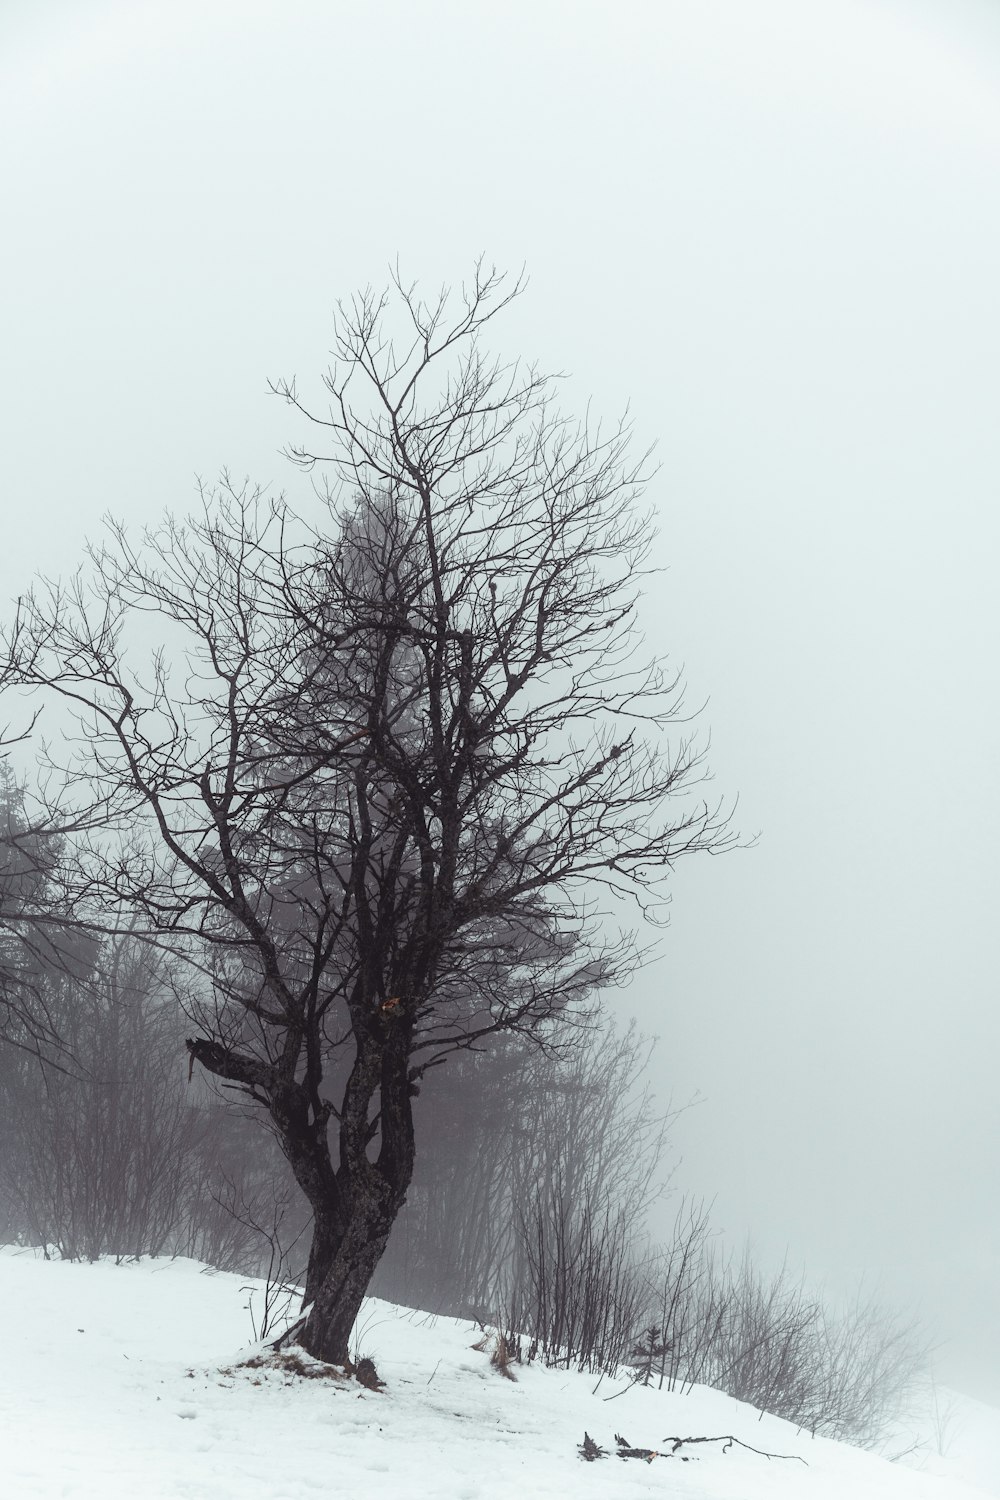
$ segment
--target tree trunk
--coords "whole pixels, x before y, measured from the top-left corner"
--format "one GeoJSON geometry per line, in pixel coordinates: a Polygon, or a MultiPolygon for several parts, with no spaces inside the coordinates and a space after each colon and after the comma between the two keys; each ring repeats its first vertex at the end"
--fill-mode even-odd
{"type": "Polygon", "coordinates": [[[303,1306],[313,1303],[328,1273],[343,1235],[342,1229],[337,1219],[324,1204],[313,1201],[311,1205],[313,1212],[312,1233],[303,1300],[303,1306]]]}
{"type": "Polygon", "coordinates": [[[322,1196],[314,1199],[314,1236],[310,1254],[306,1294],[309,1311],[299,1339],[308,1353],[327,1362],[341,1364],[349,1359],[349,1339],[363,1299],[388,1242],[395,1221],[406,1200],[415,1162],[412,1109],[407,1070],[410,1034],[391,1019],[374,1046],[360,1045],[341,1116],[340,1167],[322,1196]],[[369,1110],[378,1092],[381,1145],[377,1161],[367,1156],[369,1110]]]}
{"type": "Polygon", "coordinates": [[[348,1360],[350,1334],[368,1286],[387,1245],[393,1224],[404,1204],[413,1173],[415,1154],[408,1060],[412,1031],[392,1016],[359,1029],[357,1053],[346,1088],[341,1116],[339,1165],[333,1167],[328,1136],[329,1107],[310,1099],[303,1083],[282,1081],[272,1065],[238,1055],[209,1039],[190,1039],[187,1044],[190,1055],[218,1077],[267,1090],[268,1104],[282,1150],[313,1212],[313,1234],[308,1264],[304,1305],[309,1309],[297,1337],[308,1353],[326,1362],[342,1364],[348,1360]],[[376,1127],[370,1123],[374,1099],[378,1099],[377,1128],[382,1140],[377,1161],[367,1154],[376,1127]]]}
{"type": "Polygon", "coordinates": [[[396,1217],[405,1200],[407,1184],[390,1186],[374,1167],[364,1183],[357,1187],[345,1227],[335,1248],[326,1235],[322,1248],[315,1237],[310,1255],[307,1297],[311,1304],[299,1341],[309,1354],[328,1363],[345,1364],[349,1358],[349,1340],[357,1316],[375,1270],[385,1250],[396,1217]]]}

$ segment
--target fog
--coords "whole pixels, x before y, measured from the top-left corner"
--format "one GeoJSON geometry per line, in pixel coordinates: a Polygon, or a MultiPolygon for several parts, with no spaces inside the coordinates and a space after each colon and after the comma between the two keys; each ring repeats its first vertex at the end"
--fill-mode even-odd
{"type": "Polygon", "coordinates": [[[399,264],[405,279],[460,282],[478,255],[529,274],[529,289],[497,329],[498,347],[566,372],[565,403],[616,415],[629,405],[640,443],[656,443],[659,469],[647,495],[660,526],[655,559],[666,568],[646,601],[647,630],[684,670],[721,798],[737,799],[743,850],[677,868],[670,925],[654,962],[616,1003],[658,1036],[657,1084],[677,1102],[701,1096],[675,1127],[678,1187],[711,1197],[725,1234],[843,1288],[861,1274],[889,1296],[918,1304],[939,1339],[942,1376],[1000,1403],[996,926],[1000,724],[997,689],[1000,444],[1000,17],[990,3],[900,0],[658,0],[658,4],[276,3],[5,3],[0,21],[0,136],[4,158],[1,593],[12,599],[36,570],[67,571],[107,510],[138,524],[193,504],[196,480],[228,467],[310,504],[309,485],[278,454],[298,434],[266,381],[294,374],[315,393],[329,354],[333,303],[399,264]]]}

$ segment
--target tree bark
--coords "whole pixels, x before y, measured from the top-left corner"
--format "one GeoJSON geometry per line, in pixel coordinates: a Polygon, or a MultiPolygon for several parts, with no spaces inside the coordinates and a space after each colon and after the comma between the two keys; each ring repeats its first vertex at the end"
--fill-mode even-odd
{"type": "Polygon", "coordinates": [[[371,1178],[356,1195],[339,1242],[330,1254],[329,1240],[324,1248],[326,1255],[316,1253],[319,1248],[315,1235],[310,1257],[307,1300],[311,1291],[311,1304],[298,1340],[310,1355],[330,1363],[343,1364],[348,1361],[350,1336],[373,1274],[385,1250],[394,1221],[405,1200],[407,1184],[393,1187],[376,1177],[376,1168],[371,1178]]]}
{"type": "Polygon", "coordinates": [[[340,1165],[331,1175],[316,1171],[313,1161],[295,1162],[297,1151],[310,1159],[319,1147],[328,1154],[324,1123],[321,1142],[315,1132],[285,1133],[283,1144],[297,1177],[310,1198],[314,1219],[304,1302],[308,1312],[298,1340],[313,1357],[338,1365],[348,1361],[350,1336],[369,1284],[386,1247],[395,1221],[405,1202],[415,1163],[414,1131],[407,1067],[410,1040],[407,1028],[391,1019],[374,1030],[366,1026],[345,1098],[340,1135],[340,1165]],[[377,1094],[380,1145],[377,1161],[368,1158],[369,1114],[377,1094]]]}

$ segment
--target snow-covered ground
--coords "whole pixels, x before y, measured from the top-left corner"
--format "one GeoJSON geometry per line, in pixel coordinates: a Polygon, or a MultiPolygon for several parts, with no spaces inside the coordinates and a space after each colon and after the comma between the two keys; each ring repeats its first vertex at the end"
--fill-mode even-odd
{"type": "Polygon", "coordinates": [[[185,1261],[83,1265],[44,1261],[32,1251],[0,1251],[0,1298],[5,1336],[0,1360],[0,1494],[10,1500],[298,1500],[321,1495],[347,1500],[477,1500],[657,1496],[688,1500],[968,1500],[977,1493],[1000,1495],[1000,1412],[938,1392],[939,1429],[927,1437],[948,1454],[925,1457],[939,1472],[925,1473],[798,1432],[790,1426],[704,1388],[682,1396],[577,1375],[534,1367],[518,1369],[515,1383],[493,1369],[472,1325],[426,1317],[373,1300],[365,1306],[357,1331],[358,1354],[374,1358],[386,1388],[372,1392],[347,1379],[311,1378],[253,1361],[246,1282],[185,1261]],[[616,1432],[638,1448],[666,1449],[665,1438],[730,1435],[753,1447],[792,1457],[770,1459],[736,1446],[704,1445],[646,1462],[614,1456],[616,1432]],[[585,1430],[610,1456],[588,1464],[577,1455],[585,1430]],[[967,1486],[961,1474],[978,1478],[982,1491],[967,1486]]]}

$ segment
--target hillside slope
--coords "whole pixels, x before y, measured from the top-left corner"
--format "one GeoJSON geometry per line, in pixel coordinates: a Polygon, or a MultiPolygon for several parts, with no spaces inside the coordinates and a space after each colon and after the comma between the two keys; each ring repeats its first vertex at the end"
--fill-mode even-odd
{"type": "Polygon", "coordinates": [[[519,1367],[514,1383],[492,1368],[470,1325],[409,1312],[375,1300],[366,1304],[358,1330],[359,1352],[374,1359],[386,1387],[372,1392],[352,1381],[302,1377],[276,1365],[245,1364],[250,1328],[246,1282],[184,1261],[81,1265],[45,1261],[32,1252],[0,1251],[0,1292],[7,1335],[0,1367],[0,1464],[10,1500],[290,1500],[330,1493],[356,1500],[393,1495],[403,1500],[506,1500],[510,1498],[669,1496],[672,1500],[969,1500],[979,1492],[953,1477],[923,1474],[806,1434],[705,1388],[682,1397],[595,1379],[568,1372],[519,1367]],[[613,1456],[616,1432],[638,1447],[662,1449],[665,1437],[732,1435],[748,1445],[790,1457],[770,1459],[737,1446],[703,1445],[647,1462],[613,1456]],[[577,1453],[585,1431],[611,1452],[602,1460],[586,1464],[577,1453]]]}

